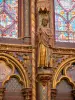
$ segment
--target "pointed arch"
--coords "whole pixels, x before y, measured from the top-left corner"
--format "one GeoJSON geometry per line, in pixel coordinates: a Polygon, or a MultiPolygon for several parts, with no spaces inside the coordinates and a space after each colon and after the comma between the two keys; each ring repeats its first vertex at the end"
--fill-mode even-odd
{"type": "Polygon", "coordinates": [[[29,80],[26,72],[24,68],[18,60],[17,60],[12,56],[8,54],[4,53],[0,53],[0,58],[2,59],[4,57],[10,59],[15,63],[16,63],[17,66],[16,66],[21,75],[22,79],[24,83],[25,88],[26,87],[29,87],[29,80]]]}
{"type": "Polygon", "coordinates": [[[70,62],[75,61],[75,57],[71,57],[67,59],[60,64],[57,69],[54,76],[53,77],[53,88],[56,88],[57,80],[58,76],[61,71],[65,66],[66,64],[70,62]]]}

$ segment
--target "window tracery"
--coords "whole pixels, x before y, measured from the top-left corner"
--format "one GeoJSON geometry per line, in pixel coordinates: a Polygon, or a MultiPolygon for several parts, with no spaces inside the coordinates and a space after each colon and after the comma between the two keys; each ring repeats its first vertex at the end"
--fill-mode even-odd
{"type": "Polygon", "coordinates": [[[55,11],[55,36],[56,42],[68,42],[75,43],[75,0],[54,0],[54,5],[55,9],[54,7],[55,11]]]}
{"type": "Polygon", "coordinates": [[[11,38],[18,38],[18,0],[0,0],[0,37],[11,38]]]}

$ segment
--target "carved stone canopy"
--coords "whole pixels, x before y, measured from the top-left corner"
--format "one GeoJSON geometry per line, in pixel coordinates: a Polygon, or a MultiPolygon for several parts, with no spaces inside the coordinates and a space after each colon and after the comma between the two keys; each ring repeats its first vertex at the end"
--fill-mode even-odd
{"type": "Polygon", "coordinates": [[[44,9],[40,8],[39,11],[40,14],[48,14],[49,12],[46,8],[44,9]]]}
{"type": "Polygon", "coordinates": [[[38,10],[41,8],[43,10],[46,8],[49,12],[50,10],[50,0],[39,0],[37,3],[38,10]]]}

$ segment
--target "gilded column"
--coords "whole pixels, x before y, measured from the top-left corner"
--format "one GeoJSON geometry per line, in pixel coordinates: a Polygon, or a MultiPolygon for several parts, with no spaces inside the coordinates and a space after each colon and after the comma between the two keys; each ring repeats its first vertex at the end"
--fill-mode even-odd
{"type": "MultiPolygon", "coordinates": [[[[36,82],[35,75],[36,71],[35,58],[36,60],[35,55],[35,50],[33,47],[32,51],[32,100],[36,100],[36,82]]],[[[32,46],[35,47],[35,0],[31,0],[31,42],[32,46]]]]}
{"type": "Polygon", "coordinates": [[[22,89],[23,97],[24,95],[24,100],[32,100],[32,93],[31,88],[26,88],[22,89]]]}
{"type": "Polygon", "coordinates": [[[56,89],[51,89],[51,100],[55,100],[56,96],[56,91],[57,93],[56,89]]]}
{"type": "Polygon", "coordinates": [[[3,100],[4,91],[5,89],[4,88],[0,88],[0,100],[3,100]]]}
{"type": "Polygon", "coordinates": [[[75,89],[72,90],[72,95],[74,99],[75,100],[75,89]]]}

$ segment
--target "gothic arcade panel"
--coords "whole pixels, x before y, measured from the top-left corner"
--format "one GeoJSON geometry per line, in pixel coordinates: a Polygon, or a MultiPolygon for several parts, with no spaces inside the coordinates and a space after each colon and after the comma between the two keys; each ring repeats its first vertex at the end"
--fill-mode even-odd
{"type": "MultiPolygon", "coordinates": [[[[57,69],[58,70],[60,70],[58,75],[57,75],[55,83],[56,85],[56,91],[57,89],[56,96],[56,100],[74,100],[75,98],[74,94],[75,86],[74,87],[75,81],[75,61],[70,61],[64,64],[64,65],[57,69]]],[[[58,72],[58,71],[57,70],[57,72],[58,72]]]]}
{"type": "Polygon", "coordinates": [[[17,79],[18,78],[11,78],[5,85],[5,91],[4,100],[24,100],[22,93],[23,86],[21,85],[17,79]]]}
{"type": "Polygon", "coordinates": [[[68,83],[66,80],[62,80],[57,86],[57,91],[56,100],[73,100],[73,98],[71,94],[72,88],[68,83]]]}

